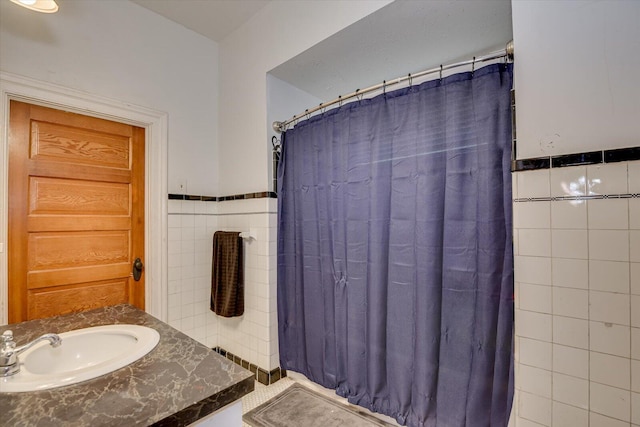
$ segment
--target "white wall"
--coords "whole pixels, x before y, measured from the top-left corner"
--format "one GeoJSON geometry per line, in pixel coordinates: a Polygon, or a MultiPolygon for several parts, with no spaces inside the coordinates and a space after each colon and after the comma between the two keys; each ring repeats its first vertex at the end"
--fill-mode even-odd
{"type": "MultiPolygon", "coordinates": [[[[514,236],[516,299],[516,421],[517,426],[640,426],[640,203],[630,195],[640,191],[640,161],[597,165],[568,167],[514,173],[514,236]],[[575,200],[556,199],[567,195],[574,196],[575,200]]],[[[640,1],[529,1],[513,0],[512,4],[514,36],[518,158],[525,158],[636,146],[640,146],[640,84],[635,80],[640,74],[640,1]]]]}
{"type": "Polygon", "coordinates": [[[268,190],[271,185],[268,174],[271,142],[267,132],[267,100],[266,77],[267,72],[317,43],[390,2],[385,0],[341,1],[337,0],[321,1],[285,1],[275,0],[263,8],[247,23],[223,40],[220,46],[220,158],[225,160],[219,165],[220,194],[229,195],[268,190]]]}
{"type": "Polygon", "coordinates": [[[129,1],[61,0],[59,13],[51,15],[34,13],[7,1],[0,1],[0,70],[5,71],[146,107],[167,112],[169,117],[168,181],[170,193],[181,193],[179,182],[187,182],[187,192],[192,194],[217,195],[217,145],[218,47],[216,43],[180,26],[129,1]]]}
{"type": "Polygon", "coordinates": [[[638,146],[640,133],[640,85],[638,78],[640,67],[640,2],[631,0],[521,1],[512,1],[512,9],[515,55],[515,78],[517,117],[518,159],[623,147],[638,146]]]}
{"type": "MultiPolygon", "coordinates": [[[[271,141],[274,135],[279,141],[282,135],[273,130],[272,123],[275,121],[283,121],[290,118],[306,109],[319,105],[323,100],[319,99],[300,89],[269,74],[267,76],[267,128],[268,140],[271,141]]],[[[268,174],[270,182],[272,182],[275,171],[272,170],[272,161],[268,166],[268,174]]],[[[273,191],[277,191],[273,187],[269,187],[273,191]]]]}

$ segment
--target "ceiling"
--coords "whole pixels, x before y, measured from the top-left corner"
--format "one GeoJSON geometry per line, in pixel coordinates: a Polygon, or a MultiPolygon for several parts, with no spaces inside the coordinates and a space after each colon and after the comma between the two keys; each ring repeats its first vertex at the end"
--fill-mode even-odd
{"type": "Polygon", "coordinates": [[[247,21],[261,9],[268,4],[270,0],[131,0],[139,5],[159,14],[216,42],[220,42],[228,35],[247,21]]]}
{"type": "Polygon", "coordinates": [[[345,94],[406,75],[479,56],[505,47],[507,42],[513,38],[510,0],[461,0],[457,1],[423,0],[418,1],[396,0],[298,55],[270,71],[272,75],[325,101],[337,98],[340,94],[345,94]]]}
{"type": "MultiPolygon", "coordinates": [[[[481,55],[503,47],[512,39],[511,0],[396,0],[312,47],[270,71],[272,75],[322,100],[326,101],[356,90],[412,73],[481,55]]],[[[130,0],[213,40],[219,42],[266,6],[270,0],[130,0]]]]}

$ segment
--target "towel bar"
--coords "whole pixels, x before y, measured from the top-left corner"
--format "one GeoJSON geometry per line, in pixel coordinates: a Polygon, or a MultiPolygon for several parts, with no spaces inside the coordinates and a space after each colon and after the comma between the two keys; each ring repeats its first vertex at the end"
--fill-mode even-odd
{"type": "Polygon", "coordinates": [[[251,229],[247,232],[241,232],[240,235],[241,238],[251,240],[251,239],[256,240],[256,230],[252,228],[249,228],[251,229]]]}

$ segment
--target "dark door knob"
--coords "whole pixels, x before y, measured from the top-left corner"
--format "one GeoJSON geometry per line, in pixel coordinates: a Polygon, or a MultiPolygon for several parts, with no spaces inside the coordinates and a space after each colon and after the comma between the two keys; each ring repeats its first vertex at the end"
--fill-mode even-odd
{"type": "Polygon", "coordinates": [[[133,264],[133,270],[132,268],[133,277],[135,281],[139,281],[143,270],[144,266],[140,258],[136,258],[133,264]]]}

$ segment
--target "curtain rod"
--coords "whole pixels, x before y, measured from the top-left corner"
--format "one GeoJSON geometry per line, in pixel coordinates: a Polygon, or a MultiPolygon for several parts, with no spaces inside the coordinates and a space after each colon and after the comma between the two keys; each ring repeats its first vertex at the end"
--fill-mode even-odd
{"type": "Polygon", "coordinates": [[[290,119],[283,121],[274,121],[272,125],[275,132],[280,133],[285,130],[288,125],[306,116],[332,105],[343,102],[348,99],[381,89],[386,90],[387,87],[430,74],[437,73],[442,77],[441,73],[446,70],[469,65],[475,66],[475,63],[483,62],[505,57],[511,62],[514,57],[514,50],[513,39],[507,43],[505,48],[488,54],[483,56],[475,57],[473,59],[429,69],[414,74],[410,74],[363,89],[358,89],[353,92],[330,101],[322,103],[315,107],[306,110],[302,113],[295,115],[290,119]]]}

